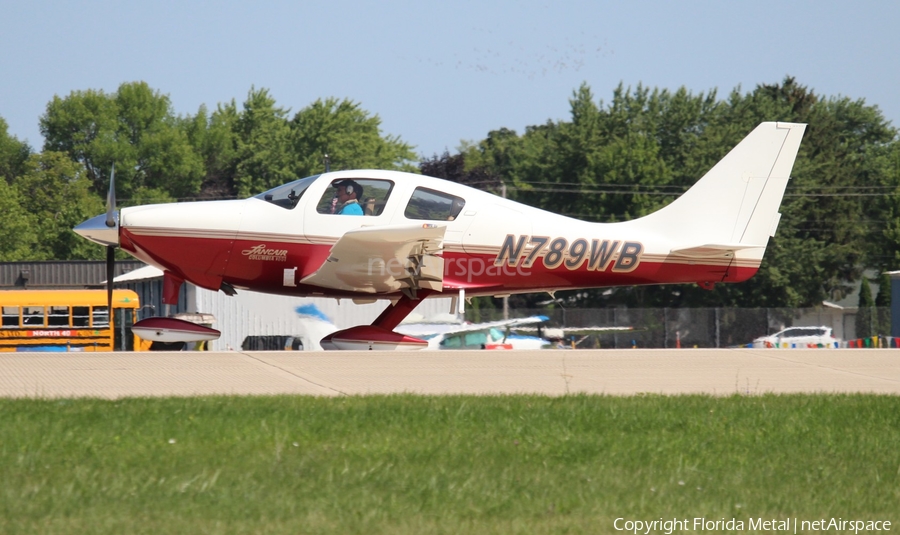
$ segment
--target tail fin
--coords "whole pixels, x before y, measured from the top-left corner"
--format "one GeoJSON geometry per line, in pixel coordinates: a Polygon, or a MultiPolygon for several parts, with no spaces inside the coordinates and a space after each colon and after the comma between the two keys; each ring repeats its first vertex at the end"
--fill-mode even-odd
{"type": "Polygon", "coordinates": [[[704,257],[726,255],[745,249],[764,249],[770,236],[774,236],[781,215],[778,211],[805,130],[806,124],[764,122],[757,127],[684,194],[669,205],[656,212],[638,220],[648,228],[665,229],[664,234],[686,245],[672,250],[674,254],[704,257]]]}

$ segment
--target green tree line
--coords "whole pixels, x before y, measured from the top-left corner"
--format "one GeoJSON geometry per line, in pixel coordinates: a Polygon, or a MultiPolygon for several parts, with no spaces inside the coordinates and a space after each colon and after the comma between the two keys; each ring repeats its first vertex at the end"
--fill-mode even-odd
{"type": "MultiPolygon", "coordinates": [[[[117,194],[121,205],[248,196],[293,179],[323,171],[326,153],[332,169],[377,168],[417,171],[500,193],[527,204],[588,221],[618,221],[642,216],[665,205],[689,187],[761,121],[776,120],[809,123],[782,208],[783,217],[759,273],[747,283],[717,286],[712,292],[685,285],[571,292],[566,298],[572,305],[689,306],[811,306],[842,297],[864,269],[892,269],[900,260],[900,145],[897,131],[874,106],[844,97],[821,97],[789,77],[774,85],[761,84],[748,93],[735,88],[723,99],[714,91],[696,94],[684,89],[616,88],[609,103],[596,99],[586,83],[574,91],[570,101],[570,118],[527,127],[522,134],[503,127],[490,132],[483,140],[464,142],[456,152],[418,159],[411,146],[399,137],[381,133],[380,118],[349,99],[322,98],[295,113],[278,105],[267,89],[251,88],[242,105],[233,100],[183,117],[175,114],[169,97],[141,82],[123,83],[113,94],[95,90],[74,91],[49,102],[38,122],[45,141],[40,153],[8,134],[6,122],[0,117],[0,248],[0,261],[99,259],[103,250],[77,238],[69,229],[77,223],[102,212],[112,164],[116,163],[117,194]]],[[[516,306],[529,306],[547,296],[513,296],[516,306]]]]}
{"type": "Polygon", "coordinates": [[[0,118],[0,195],[0,261],[100,259],[102,250],[77,237],[70,229],[78,223],[103,212],[110,172],[115,161],[117,198],[120,206],[183,200],[246,197],[294,179],[322,172],[326,154],[333,169],[380,168],[416,171],[413,147],[398,137],[381,134],[380,119],[351,100],[331,98],[318,100],[294,114],[278,105],[267,89],[251,88],[242,106],[233,101],[219,105],[212,113],[203,105],[195,115],[177,116],[168,97],[143,82],[122,83],[114,94],[96,90],[74,91],[64,97],[54,96],[38,121],[45,141],[40,153],[9,135],[7,123],[0,118]]]}
{"type": "MultiPolygon", "coordinates": [[[[521,135],[509,129],[492,130],[483,141],[467,144],[454,154],[437,155],[421,163],[422,173],[505,192],[509,198],[579,219],[610,222],[640,217],[660,208],[684,192],[761,121],[807,122],[808,126],[782,206],[783,216],[758,274],[746,283],[717,285],[712,291],[685,285],[571,292],[566,298],[570,305],[805,307],[844,297],[865,268],[896,269],[900,256],[900,149],[897,130],[889,124],[877,107],[843,97],[823,98],[789,77],[779,84],[759,86],[746,94],[736,89],[723,99],[715,92],[694,94],[682,88],[676,91],[618,86],[608,103],[596,100],[587,84],[577,89],[570,100],[570,118],[529,127],[521,135]]],[[[528,308],[547,296],[513,296],[511,305],[528,308]]]]}

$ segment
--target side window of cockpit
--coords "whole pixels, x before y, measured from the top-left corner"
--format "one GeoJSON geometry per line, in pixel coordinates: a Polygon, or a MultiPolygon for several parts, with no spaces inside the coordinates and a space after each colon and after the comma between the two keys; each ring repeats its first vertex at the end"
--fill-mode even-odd
{"type": "MultiPolygon", "coordinates": [[[[325,192],[317,204],[317,212],[321,214],[340,214],[344,205],[357,203],[360,207],[364,216],[380,216],[384,210],[394,184],[393,182],[387,180],[365,179],[354,178],[335,181],[325,192]],[[341,202],[337,194],[339,190],[347,191],[348,184],[353,191],[350,199],[341,202]]],[[[345,209],[344,213],[353,213],[345,209]]]]}
{"type": "Polygon", "coordinates": [[[405,217],[409,219],[451,221],[457,218],[465,204],[465,200],[459,197],[426,188],[416,188],[404,212],[405,217]]]}

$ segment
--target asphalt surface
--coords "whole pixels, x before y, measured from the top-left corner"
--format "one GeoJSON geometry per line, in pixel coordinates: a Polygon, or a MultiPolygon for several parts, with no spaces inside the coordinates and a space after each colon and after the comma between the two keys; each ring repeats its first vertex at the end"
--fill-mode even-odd
{"type": "Polygon", "coordinates": [[[698,349],[656,350],[614,350],[351,352],[201,352],[153,353],[0,353],[0,397],[90,397],[107,398],[161,396],[294,394],[324,396],[400,393],[437,394],[500,394],[531,393],[550,395],[573,393],[628,395],[643,393],[679,394],[698,393],[717,395],[778,393],[849,392],[900,394],[900,350],[872,349],[698,349]]]}

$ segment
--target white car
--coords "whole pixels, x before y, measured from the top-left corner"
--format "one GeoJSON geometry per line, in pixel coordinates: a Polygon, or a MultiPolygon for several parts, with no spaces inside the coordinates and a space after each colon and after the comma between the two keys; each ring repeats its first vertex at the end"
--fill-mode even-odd
{"type": "Polygon", "coordinates": [[[838,340],[832,334],[832,328],[823,326],[813,326],[811,327],[790,327],[771,335],[757,338],[752,342],[752,347],[757,348],[794,348],[823,347],[832,348],[837,347],[838,340]]]}

